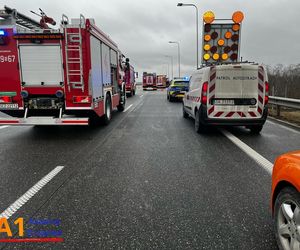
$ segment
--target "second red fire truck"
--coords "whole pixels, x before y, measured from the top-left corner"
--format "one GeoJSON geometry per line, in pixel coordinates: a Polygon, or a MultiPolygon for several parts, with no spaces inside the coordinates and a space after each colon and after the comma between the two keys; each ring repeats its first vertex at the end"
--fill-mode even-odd
{"type": "Polygon", "coordinates": [[[165,75],[157,75],[157,88],[166,88],[167,82],[167,76],[165,75]]]}
{"type": "Polygon", "coordinates": [[[157,90],[157,80],[156,73],[150,73],[144,72],[143,75],[143,90],[157,90]]]}
{"type": "Polygon", "coordinates": [[[126,93],[127,97],[135,95],[136,91],[135,73],[133,66],[129,63],[129,59],[127,57],[125,67],[125,80],[124,78],[125,83],[126,93]]]}
{"type": "MultiPolygon", "coordinates": [[[[117,109],[123,112],[125,103],[125,94],[124,77],[125,63],[116,43],[95,25],[94,19],[86,19],[82,14],[79,18],[70,20],[67,16],[63,15],[61,28],[58,30],[50,29],[13,9],[5,6],[0,12],[0,65],[1,69],[0,80],[0,111],[10,115],[5,118],[0,118],[0,125],[87,125],[91,122],[98,123],[101,119],[106,125],[111,120],[112,110],[117,109]]],[[[45,21],[47,16],[42,15],[45,21]]]]}

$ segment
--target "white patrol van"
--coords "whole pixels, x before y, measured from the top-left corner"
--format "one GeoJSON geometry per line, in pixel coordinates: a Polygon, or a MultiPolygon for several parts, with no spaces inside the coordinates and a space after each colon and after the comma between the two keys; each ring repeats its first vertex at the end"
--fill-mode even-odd
{"type": "Polygon", "coordinates": [[[267,108],[269,85],[266,70],[263,66],[256,64],[242,63],[230,64],[216,65],[209,67],[205,67],[198,70],[191,76],[189,90],[185,95],[183,99],[183,117],[187,118],[190,116],[195,119],[195,130],[199,133],[204,132],[208,125],[220,125],[245,126],[250,129],[252,133],[260,133],[266,120],[268,112],[267,108]]]}

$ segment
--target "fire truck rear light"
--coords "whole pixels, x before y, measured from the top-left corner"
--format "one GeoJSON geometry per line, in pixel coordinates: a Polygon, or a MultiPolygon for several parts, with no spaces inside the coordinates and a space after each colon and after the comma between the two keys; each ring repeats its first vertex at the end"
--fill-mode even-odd
{"type": "Polygon", "coordinates": [[[90,96],[74,96],[73,99],[73,103],[92,103],[92,97],[90,96]]]}
{"type": "Polygon", "coordinates": [[[12,97],[10,96],[0,96],[0,103],[12,103],[12,97]]]}

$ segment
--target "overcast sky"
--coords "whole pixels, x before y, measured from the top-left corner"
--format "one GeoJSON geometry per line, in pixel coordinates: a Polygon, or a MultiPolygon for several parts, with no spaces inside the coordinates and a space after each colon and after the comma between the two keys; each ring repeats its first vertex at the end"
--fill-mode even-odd
{"type": "MultiPolygon", "coordinates": [[[[76,18],[81,13],[88,17],[94,18],[97,26],[110,36],[118,45],[122,52],[128,57],[135,68],[140,74],[144,71],[162,73],[167,73],[167,65],[171,61],[163,55],[173,55],[174,65],[174,75],[178,75],[177,52],[176,44],[168,44],[169,40],[179,41],[181,49],[181,69],[182,75],[189,75],[196,67],[196,26],[195,9],[191,7],[177,7],[178,0],[65,0],[5,0],[0,0],[0,7],[6,5],[32,17],[37,18],[28,11],[32,10],[37,11],[40,7],[50,16],[55,18],[58,23],[63,13],[72,18],[76,18]]],[[[233,12],[237,10],[243,11],[245,15],[242,30],[242,42],[241,55],[244,59],[272,65],[279,63],[286,64],[295,64],[300,63],[300,0],[203,0],[199,1],[187,0],[182,3],[192,3],[198,5],[200,24],[199,33],[201,42],[202,22],[202,14],[208,10],[212,10],[218,18],[231,18],[233,12]]]]}

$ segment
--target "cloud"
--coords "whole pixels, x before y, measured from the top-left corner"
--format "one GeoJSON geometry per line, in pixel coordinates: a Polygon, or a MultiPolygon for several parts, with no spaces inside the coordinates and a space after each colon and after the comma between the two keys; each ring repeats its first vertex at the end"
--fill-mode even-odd
{"type": "MultiPolygon", "coordinates": [[[[195,10],[190,7],[176,7],[178,1],[172,0],[104,0],[98,1],[58,0],[46,1],[32,0],[28,1],[20,0],[1,1],[0,6],[7,5],[25,14],[32,10],[36,10],[40,7],[50,16],[54,16],[57,21],[61,19],[61,15],[65,13],[70,17],[79,17],[80,13],[95,19],[97,25],[114,40],[122,51],[130,60],[140,74],[144,71],[151,71],[164,74],[167,70],[167,63],[171,61],[163,55],[173,55],[174,65],[174,73],[177,73],[177,45],[168,44],[169,40],[179,41],[181,49],[181,66],[183,75],[189,75],[196,68],[196,43],[195,10]]],[[[300,63],[299,57],[300,53],[300,34],[298,26],[300,22],[300,17],[298,13],[300,8],[300,1],[296,0],[207,0],[198,1],[192,0],[187,2],[197,4],[200,18],[205,10],[211,10],[215,12],[217,18],[231,18],[232,13],[236,10],[242,10],[245,14],[242,30],[242,43],[241,54],[245,60],[260,62],[266,64],[293,64],[300,63]]],[[[201,41],[202,22],[200,19],[200,26],[200,39],[201,41]]]]}

